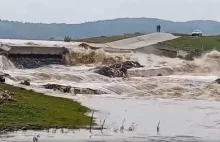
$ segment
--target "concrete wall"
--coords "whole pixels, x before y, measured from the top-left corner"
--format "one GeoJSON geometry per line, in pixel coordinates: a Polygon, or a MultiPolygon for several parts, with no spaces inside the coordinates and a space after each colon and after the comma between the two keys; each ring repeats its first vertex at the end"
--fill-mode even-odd
{"type": "Polygon", "coordinates": [[[165,45],[155,44],[157,45],[153,45],[140,48],[133,50],[136,52],[140,52],[145,53],[152,54],[160,56],[164,56],[172,58],[176,58],[177,56],[177,51],[171,49],[173,48],[165,45]]]}
{"type": "Polygon", "coordinates": [[[46,47],[30,46],[11,46],[11,48],[8,53],[9,54],[37,54],[46,55],[44,54],[53,55],[60,55],[64,54],[66,50],[65,47],[46,47]]]}

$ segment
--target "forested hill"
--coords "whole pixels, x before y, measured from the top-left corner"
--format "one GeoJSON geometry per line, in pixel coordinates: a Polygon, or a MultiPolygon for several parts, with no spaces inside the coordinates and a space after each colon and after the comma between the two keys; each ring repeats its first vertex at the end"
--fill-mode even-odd
{"type": "Polygon", "coordinates": [[[137,32],[144,33],[150,33],[156,31],[156,25],[160,24],[162,27],[162,31],[176,33],[191,33],[194,29],[199,29],[203,31],[203,33],[210,34],[220,34],[220,23],[215,21],[202,21],[202,20],[182,22],[174,22],[160,19],[148,18],[122,18],[118,19],[108,20],[101,21],[89,22],[78,24],[63,24],[65,23],[58,24],[54,23],[50,24],[36,23],[26,23],[10,21],[2,20],[0,22],[0,38],[5,38],[28,39],[44,39],[46,40],[52,38],[58,39],[62,40],[66,35],[72,37],[72,39],[77,38],[83,38],[101,36],[121,35],[127,33],[133,33],[137,32]]]}

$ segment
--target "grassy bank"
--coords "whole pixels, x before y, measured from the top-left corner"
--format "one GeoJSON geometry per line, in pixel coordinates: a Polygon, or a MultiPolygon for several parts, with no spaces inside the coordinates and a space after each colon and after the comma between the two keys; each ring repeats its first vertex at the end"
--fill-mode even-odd
{"type": "Polygon", "coordinates": [[[17,101],[15,102],[5,102],[0,105],[0,130],[8,128],[21,128],[28,125],[27,129],[34,129],[55,128],[78,128],[90,124],[91,118],[85,115],[89,108],[82,106],[77,102],[67,99],[48,96],[38,93],[31,91],[24,90],[13,86],[4,84],[0,84],[0,91],[7,90],[13,93],[12,97],[17,101]]]}
{"type": "Polygon", "coordinates": [[[215,49],[220,51],[220,36],[204,36],[200,37],[186,36],[182,36],[182,37],[172,40],[161,43],[164,44],[170,45],[176,48],[186,50],[193,50],[197,49],[201,50],[208,51],[215,49]]]}

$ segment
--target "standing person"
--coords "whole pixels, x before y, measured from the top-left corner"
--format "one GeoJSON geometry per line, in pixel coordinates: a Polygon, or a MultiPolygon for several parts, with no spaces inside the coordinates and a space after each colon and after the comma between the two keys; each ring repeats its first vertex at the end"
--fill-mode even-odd
{"type": "Polygon", "coordinates": [[[160,32],[161,28],[160,24],[159,26],[158,24],[158,32],[160,32]]]}
{"type": "Polygon", "coordinates": [[[159,32],[159,26],[157,24],[156,29],[157,27],[157,32],[159,32]]]}

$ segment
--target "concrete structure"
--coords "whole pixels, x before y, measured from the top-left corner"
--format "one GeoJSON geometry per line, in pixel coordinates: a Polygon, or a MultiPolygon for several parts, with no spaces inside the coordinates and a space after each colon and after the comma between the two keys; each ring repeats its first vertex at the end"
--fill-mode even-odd
{"type": "Polygon", "coordinates": [[[177,56],[178,49],[174,48],[171,46],[164,44],[166,45],[162,44],[154,44],[156,45],[152,45],[140,48],[135,49],[134,51],[137,52],[152,54],[160,56],[164,56],[172,58],[176,58],[177,56]]]}
{"type": "Polygon", "coordinates": [[[68,60],[66,60],[65,55],[68,51],[65,47],[58,47],[54,46],[50,47],[49,46],[29,45],[12,45],[0,44],[0,54],[4,55],[6,55],[2,57],[6,57],[5,56],[18,68],[25,68],[29,69],[36,68],[48,65],[54,64],[58,65],[58,64],[62,65],[67,63],[68,60]]]}
{"type": "Polygon", "coordinates": [[[0,49],[3,52],[1,53],[6,53],[10,55],[15,54],[20,54],[25,55],[23,54],[30,55],[32,54],[37,55],[61,55],[66,53],[66,48],[64,47],[57,47],[55,46],[51,47],[45,46],[29,45],[9,45],[1,44],[0,49]]]}
{"type": "Polygon", "coordinates": [[[110,52],[126,52],[137,51],[135,50],[146,48],[143,50],[147,53],[155,54],[156,52],[158,55],[162,55],[163,54],[162,52],[170,53],[171,52],[173,53],[172,57],[176,57],[177,53],[177,51],[173,51],[172,49],[168,48],[162,49],[160,46],[160,48],[155,48],[155,50],[153,45],[156,45],[157,43],[178,38],[180,36],[175,36],[169,33],[153,33],[151,34],[150,34],[134,37],[116,41],[102,44],[90,43],[82,43],[78,45],[81,47],[95,49],[103,48],[105,51],[110,52]],[[158,49],[159,49],[161,50],[159,51],[158,49]]]}
{"type": "Polygon", "coordinates": [[[106,43],[108,46],[119,49],[128,49],[132,50],[145,47],[156,44],[160,42],[163,42],[168,40],[172,40],[177,38],[180,36],[175,36],[169,33],[153,33],[151,34],[150,34],[134,37],[117,41],[106,43]]]}

